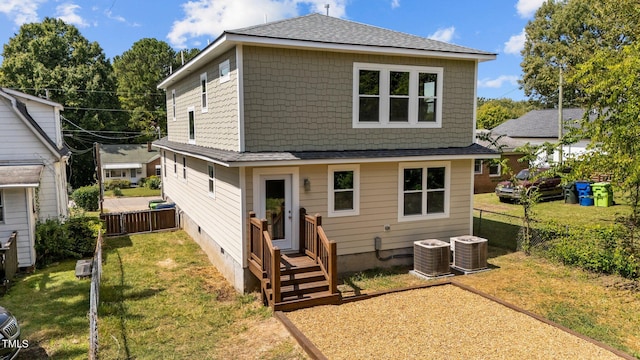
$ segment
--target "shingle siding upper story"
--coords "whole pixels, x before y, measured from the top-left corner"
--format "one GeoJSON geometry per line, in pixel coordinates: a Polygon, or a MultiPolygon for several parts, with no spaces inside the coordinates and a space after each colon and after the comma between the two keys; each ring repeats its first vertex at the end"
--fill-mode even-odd
{"type": "Polygon", "coordinates": [[[473,141],[475,83],[475,61],[373,55],[244,46],[243,51],[244,75],[244,120],[245,150],[250,152],[275,151],[351,150],[374,149],[458,147],[469,146],[473,141]],[[353,67],[355,62],[363,63],[439,67],[443,68],[443,103],[441,128],[385,128],[365,129],[353,127],[353,67]]]}
{"type": "Polygon", "coordinates": [[[190,76],[179,83],[175,88],[167,89],[168,136],[171,141],[187,143],[189,138],[188,110],[193,107],[195,121],[195,144],[233,151],[239,150],[239,128],[238,118],[237,73],[236,52],[233,48],[202,67],[192,72],[190,76]],[[207,112],[202,112],[201,87],[200,79],[203,73],[207,73],[207,112]],[[219,65],[229,59],[230,71],[230,80],[221,82],[219,76],[219,65]],[[176,121],[172,119],[173,106],[172,93],[175,89],[176,103],[176,121]]]}

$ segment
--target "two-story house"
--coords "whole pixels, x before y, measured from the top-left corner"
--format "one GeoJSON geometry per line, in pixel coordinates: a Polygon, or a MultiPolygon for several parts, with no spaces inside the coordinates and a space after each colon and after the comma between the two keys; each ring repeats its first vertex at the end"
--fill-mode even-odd
{"type": "Polygon", "coordinates": [[[257,280],[250,272],[250,211],[268,222],[266,228],[275,245],[283,252],[299,252],[302,233],[300,207],[308,214],[320,214],[325,235],[337,243],[337,268],[342,272],[412,261],[403,255],[385,262],[391,255],[412,253],[413,241],[432,238],[447,240],[452,236],[472,233],[472,207],[474,160],[494,157],[498,154],[475,143],[475,107],[478,63],[496,58],[494,54],[318,14],[313,14],[225,32],[193,59],[159,84],[167,93],[168,136],[154,143],[161,151],[164,194],[179,207],[183,227],[199,243],[219,270],[241,291],[257,280]]]}
{"type": "Polygon", "coordinates": [[[64,108],[60,104],[16,91],[2,88],[0,92],[0,165],[0,241],[5,243],[13,231],[18,231],[18,267],[29,267],[35,265],[36,258],[35,249],[35,228],[37,221],[49,218],[59,218],[68,216],[68,206],[66,166],[70,153],[64,145],[60,117],[60,111],[64,108]]]}

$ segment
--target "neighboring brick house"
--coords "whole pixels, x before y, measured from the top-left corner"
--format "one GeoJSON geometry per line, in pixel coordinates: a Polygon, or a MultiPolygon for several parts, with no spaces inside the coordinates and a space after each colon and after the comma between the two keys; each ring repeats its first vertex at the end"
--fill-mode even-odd
{"type": "Polygon", "coordinates": [[[140,180],[149,176],[156,175],[160,176],[161,172],[160,165],[161,164],[159,151],[151,146],[151,142],[146,144],[122,144],[100,145],[100,158],[102,173],[102,178],[105,182],[111,180],[118,179],[129,180],[133,185],[137,185],[140,180]]]}
{"type": "Polygon", "coordinates": [[[36,223],[51,218],[65,218],[68,214],[68,203],[66,167],[70,154],[69,150],[64,146],[60,116],[63,106],[57,103],[9,89],[0,89],[0,241],[5,244],[13,231],[17,231],[18,267],[31,267],[36,263],[35,242],[35,231],[36,223]]]}
{"type": "MultiPolygon", "coordinates": [[[[474,194],[494,192],[498,182],[509,179],[510,173],[503,174],[503,170],[500,164],[496,164],[486,159],[476,159],[474,163],[474,194]]],[[[478,139],[478,143],[483,146],[494,149],[499,148],[501,155],[501,160],[506,159],[511,173],[517,174],[519,171],[528,167],[526,163],[518,161],[523,155],[514,150],[518,147],[524,145],[522,142],[511,138],[507,136],[496,136],[492,141],[478,139]]],[[[482,132],[489,133],[489,131],[483,130],[477,130],[478,133],[482,132]]]]}
{"type": "Polygon", "coordinates": [[[343,272],[410,262],[406,257],[384,262],[379,259],[377,249],[385,256],[410,253],[415,240],[436,238],[448,241],[450,237],[472,233],[473,169],[475,160],[496,157],[497,153],[475,143],[475,112],[478,63],[495,59],[495,54],[317,14],[314,14],[225,32],[199,54],[159,84],[167,93],[168,136],[153,143],[161,151],[164,195],[179,207],[183,228],[200,244],[211,260],[239,291],[258,281],[248,269],[249,211],[271,222],[273,213],[282,215],[282,223],[268,225],[274,244],[284,251],[298,251],[299,209],[304,207],[309,214],[321,213],[326,236],[337,243],[338,269],[343,272]]]}

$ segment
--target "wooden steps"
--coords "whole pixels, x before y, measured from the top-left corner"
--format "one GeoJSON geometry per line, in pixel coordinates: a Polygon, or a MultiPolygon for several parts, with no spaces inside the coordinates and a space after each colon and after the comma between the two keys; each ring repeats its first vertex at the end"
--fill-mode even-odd
{"type": "MultiPolygon", "coordinates": [[[[289,311],[313,306],[339,303],[341,299],[339,293],[331,293],[329,290],[329,282],[321,268],[315,261],[305,255],[296,254],[282,255],[280,271],[281,274],[280,291],[281,302],[273,303],[273,290],[268,282],[263,284],[263,292],[269,303],[275,310],[284,311],[289,311]]],[[[264,278],[263,281],[269,281],[264,278]]]]}

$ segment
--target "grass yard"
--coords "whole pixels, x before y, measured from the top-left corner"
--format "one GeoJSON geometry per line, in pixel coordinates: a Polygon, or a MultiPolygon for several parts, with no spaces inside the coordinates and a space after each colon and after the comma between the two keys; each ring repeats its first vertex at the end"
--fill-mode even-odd
{"type": "Polygon", "coordinates": [[[29,347],[20,351],[19,359],[87,359],[89,347],[88,343],[89,331],[87,312],[89,308],[89,294],[90,280],[78,280],[75,276],[75,260],[71,260],[52,265],[43,269],[38,269],[35,273],[16,278],[14,284],[6,295],[0,298],[0,304],[12,312],[18,320],[21,326],[21,338],[29,341],[29,347]]]}
{"type": "MultiPolygon", "coordinates": [[[[124,197],[144,197],[157,196],[161,196],[161,189],[150,189],[146,187],[141,186],[139,187],[127,188],[121,189],[122,195],[124,197]]],[[[114,197],[113,190],[107,190],[104,195],[106,197],[114,197]]]]}
{"type": "Polygon", "coordinates": [[[305,359],[306,355],[290,336],[285,328],[272,316],[269,308],[262,307],[258,294],[238,294],[211,264],[195,242],[182,231],[108,238],[104,248],[106,260],[103,269],[99,330],[101,359],[199,359],[223,358],[228,359],[305,359]]]}

